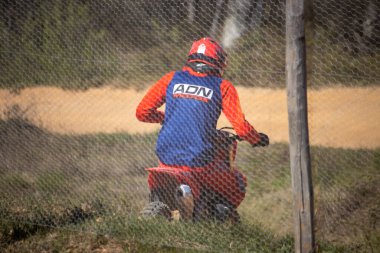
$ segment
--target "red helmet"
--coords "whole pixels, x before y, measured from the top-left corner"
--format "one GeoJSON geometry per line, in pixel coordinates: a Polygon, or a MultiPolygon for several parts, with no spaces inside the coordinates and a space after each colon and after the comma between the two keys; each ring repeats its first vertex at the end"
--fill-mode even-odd
{"type": "Polygon", "coordinates": [[[211,66],[212,67],[217,69],[222,72],[226,66],[227,55],[223,49],[214,39],[209,37],[206,37],[201,39],[194,42],[189,53],[187,62],[201,62],[211,66]]]}

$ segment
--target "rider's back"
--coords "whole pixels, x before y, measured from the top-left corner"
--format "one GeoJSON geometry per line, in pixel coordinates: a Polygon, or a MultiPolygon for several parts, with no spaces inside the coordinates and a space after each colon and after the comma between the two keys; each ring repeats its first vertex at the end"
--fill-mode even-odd
{"type": "Polygon", "coordinates": [[[174,75],[166,90],[166,103],[164,124],[159,134],[156,150],[157,155],[162,162],[168,165],[180,165],[194,167],[200,167],[204,166],[211,161],[214,156],[214,140],[216,132],[216,124],[221,112],[222,98],[220,87],[222,79],[216,76],[196,76],[191,74],[187,71],[178,71],[174,75]]]}

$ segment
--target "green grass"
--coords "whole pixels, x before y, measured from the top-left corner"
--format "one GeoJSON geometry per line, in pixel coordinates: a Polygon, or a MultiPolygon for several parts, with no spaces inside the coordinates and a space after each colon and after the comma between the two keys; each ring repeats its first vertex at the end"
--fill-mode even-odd
{"type": "MultiPolygon", "coordinates": [[[[239,209],[244,223],[238,226],[214,224],[174,223],[155,221],[142,221],[137,218],[139,212],[147,201],[148,194],[145,168],[157,165],[154,147],[157,133],[146,135],[130,135],[125,133],[72,136],[68,135],[54,135],[23,120],[14,117],[6,121],[0,121],[0,200],[1,242],[6,248],[19,247],[19,251],[28,244],[43,247],[34,240],[46,241],[52,235],[61,238],[61,243],[45,242],[53,249],[62,250],[74,241],[79,244],[67,231],[88,233],[84,248],[100,244],[95,234],[112,245],[118,245],[125,251],[138,249],[150,251],[151,247],[176,253],[175,248],[187,248],[195,251],[200,250],[247,252],[292,252],[292,219],[291,180],[287,144],[274,144],[266,148],[251,148],[248,144],[240,143],[236,163],[248,178],[247,196],[239,209]]],[[[379,230],[378,226],[380,205],[378,198],[380,191],[378,184],[380,172],[379,164],[380,150],[358,150],[311,147],[315,192],[317,239],[322,252],[368,252],[379,245],[379,230]]]]}
{"type": "Polygon", "coordinates": [[[256,225],[245,223],[238,225],[234,225],[211,223],[168,223],[165,221],[128,219],[123,222],[115,221],[106,221],[107,229],[111,225],[116,234],[120,235],[125,238],[130,238],[139,234],[141,243],[159,246],[170,246],[178,248],[183,248],[199,250],[210,250],[219,252],[226,251],[243,252],[251,250],[255,250],[261,252],[276,252],[279,248],[278,241],[271,233],[260,228],[256,225]]]}
{"type": "MultiPolygon", "coordinates": [[[[213,224],[204,224],[170,223],[158,220],[118,219],[112,218],[102,220],[95,225],[86,222],[76,226],[69,226],[58,229],[44,226],[37,226],[32,224],[0,220],[1,227],[0,232],[0,247],[6,252],[40,252],[45,249],[51,252],[92,252],[103,249],[107,252],[235,252],[268,252],[289,253],[294,252],[293,240],[291,236],[286,236],[281,238],[275,237],[270,232],[266,231],[254,224],[244,223],[237,226],[213,224]],[[112,234],[106,233],[112,227],[112,234]]],[[[318,253],[335,253],[377,252],[357,245],[344,246],[323,242],[318,244],[318,253]]]]}

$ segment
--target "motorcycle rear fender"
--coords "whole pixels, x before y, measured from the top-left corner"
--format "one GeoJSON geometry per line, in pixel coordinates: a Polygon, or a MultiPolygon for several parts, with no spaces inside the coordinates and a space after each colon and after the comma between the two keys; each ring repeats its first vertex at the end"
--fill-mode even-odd
{"type": "Polygon", "coordinates": [[[149,168],[145,169],[149,172],[148,179],[148,184],[151,191],[154,189],[171,189],[174,185],[178,188],[181,184],[185,184],[190,187],[194,197],[196,200],[200,194],[200,188],[194,179],[191,172],[182,168],[168,167],[155,167],[153,168],[149,168]]]}

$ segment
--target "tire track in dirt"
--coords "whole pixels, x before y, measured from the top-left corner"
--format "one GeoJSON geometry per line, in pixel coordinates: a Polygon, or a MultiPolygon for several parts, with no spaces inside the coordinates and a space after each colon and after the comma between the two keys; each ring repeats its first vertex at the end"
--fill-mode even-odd
{"type": "MultiPolygon", "coordinates": [[[[84,134],[102,132],[106,133],[123,132],[143,134],[158,130],[160,126],[156,124],[143,123],[138,121],[135,116],[136,107],[146,91],[138,91],[130,89],[121,89],[108,87],[83,91],[69,91],[51,87],[26,88],[18,94],[13,94],[6,90],[0,90],[0,108],[3,113],[5,108],[17,104],[23,109],[28,108],[26,115],[36,123],[52,132],[68,134],[84,134]]],[[[308,91],[310,138],[312,145],[318,145],[332,147],[357,148],[380,148],[380,87],[368,87],[366,88],[330,88],[308,91]]],[[[252,123],[258,131],[266,132],[271,138],[272,142],[288,142],[287,106],[286,101],[286,91],[260,88],[251,88],[237,87],[242,107],[248,121],[252,123]]],[[[223,114],[217,126],[228,126],[229,124],[223,114]]]]}

